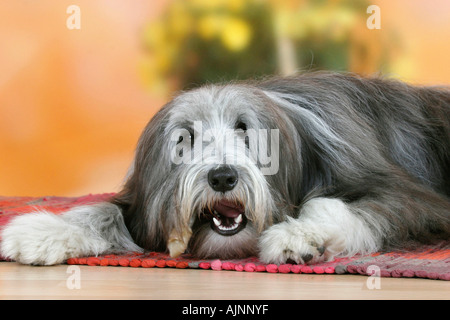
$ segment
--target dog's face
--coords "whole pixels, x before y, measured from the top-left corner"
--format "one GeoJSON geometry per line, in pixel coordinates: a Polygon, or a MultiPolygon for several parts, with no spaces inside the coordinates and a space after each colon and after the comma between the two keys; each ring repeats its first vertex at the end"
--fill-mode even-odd
{"type": "MultiPolygon", "coordinates": [[[[286,212],[280,209],[290,197],[293,186],[289,186],[288,170],[280,165],[280,157],[291,155],[285,148],[295,149],[299,147],[295,138],[287,134],[290,123],[263,92],[255,88],[229,85],[204,87],[178,96],[161,110],[148,125],[139,141],[134,166],[128,182],[120,196],[122,202],[126,202],[125,219],[130,232],[137,243],[147,249],[156,250],[168,249],[173,256],[186,250],[200,257],[215,257],[228,258],[256,255],[258,234],[281,218],[286,212]]],[[[289,168],[290,175],[297,172],[289,168]]]]}

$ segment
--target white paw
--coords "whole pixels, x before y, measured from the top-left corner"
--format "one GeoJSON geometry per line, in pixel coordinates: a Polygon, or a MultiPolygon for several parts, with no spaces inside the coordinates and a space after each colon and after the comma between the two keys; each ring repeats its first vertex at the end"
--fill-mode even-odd
{"type": "Polygon", "coordinates": [[[288,262],[294,262],[298,264],[309,263],[315,263],[331,259],[344,250],[345,246],[344,238],[339,236],[335,230],[325,230],[316,225],[290,218],[289,217],[287,221],[274,225],[264,232],[259,240],[260,258],[263,262],[268,263],[282,264],[288,262]]]}
{"type": "MultiPolygon", "coordinates": [[[[3,256],[23,264],[46,265],[50,265],[62,263],[70,257],[82,256],[84,254],[89,253],[89,237],[83,229],[77,226],[68,223],[60,216],[53,214],[44,212],[21,215],[13,220],[3,229],[1,236],[1,244],[0,249],[3,256]]],[[[106,250],[107,243],[97,242],[98,250],[106,250]]]]}

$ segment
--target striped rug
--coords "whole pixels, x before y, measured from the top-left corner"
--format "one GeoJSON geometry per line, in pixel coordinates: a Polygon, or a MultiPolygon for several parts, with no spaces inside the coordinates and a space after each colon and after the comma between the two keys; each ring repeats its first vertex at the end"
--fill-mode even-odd
{"type": "MultiPolygon", "coordinates": [[[[257,272],[307,274],[346,274],[377,275],[383,277],[404,277],[409,278],[413,277],[444,280],[450,280],[450,241],[445,241],[437,244],[424,246],[413,252],[379,252],[374,254],[362,256],[356,256],[349,258],[339,258],[329,262],[312,265],[280,264],[280,265],[262,263],[255,257],[237,260],[197,259],[187,254],[182,255],[177,258],[172,258],[165,253],[156,252],[136,253],[131,252],[120,255],[105,255],[93,257],[81,257],[68,259],[67,264],[98,266],[133,267],[150,268],[178,268],[207,269],[219,271],[257,272]]],[[[107,200],[114,194],[103,194],[89,195],[77,197],[0,197],[0,227],[7,224],[10,219],[17,215],[30,212],[36,209],[59,213],[76,206],[95,203],[107,200]]]]}

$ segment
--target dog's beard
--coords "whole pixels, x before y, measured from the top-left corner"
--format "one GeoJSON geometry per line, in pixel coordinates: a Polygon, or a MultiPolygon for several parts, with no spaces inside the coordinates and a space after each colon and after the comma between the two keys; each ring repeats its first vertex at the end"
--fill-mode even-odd
{"type": "Polygon", "coordinates": [[[197,164],[187,165],[180,176],[180,187],[175,199],[179,206],[178,214],[180,215],[177,220],[180,235],[186,229],[193,233],[187,246],[187,251],[200,258],[233,258],[244,257],[256,254],[258,236],[267,226],[272,224],[273,202],[265,177],[257,166],[249,162],[245,165],[234,166],[239,174],[238,184],[232,190],[225,192],[214,191],[208,184],[207,177],[207,172],[218,165],[197,164]]]}
{"type": "Polygon", "coordinates": [[[257,255],[257,243],[258,233],[255,229],[252,223],[247,223],[245,227],[237,233],[231,236],[224,236],[212,230],[209,223],[200,223],[200,225],[193,230],[195,230],[188,246],[188,251],[197,257],[202,258],[219,258],[223,259],[242,258],[257,255]]]}

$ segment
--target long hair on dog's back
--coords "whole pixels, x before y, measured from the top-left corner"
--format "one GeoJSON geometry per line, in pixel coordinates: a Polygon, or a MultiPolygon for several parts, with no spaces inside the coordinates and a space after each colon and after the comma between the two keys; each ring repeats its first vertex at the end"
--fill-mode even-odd
{"type": "MultiPolygon", "coordinates": [[[[109,234],[108,241],[111,245],[98,250],[85,245],[86,249],[62,253],[59,261],[71,255],[94,254],[117,250],[130,250],[132,242],[145,250],[168,251],[175,256],[185,251],[200,257],[225,259],[257,255],[264,261],[279,263],[289,260],[299,263],[390,248],[410,248],[416,243],[450,238],[450,90],[445,87],[415,87],[399,81],[379,78],[365,78],[349,74],[316,72],[288,77],[206,86],[180,94],[162,108],[145,127],[137,146],[135,159],[124,187],[109,203],[97,205],[95,210],[120,216],[112,222],[97,219],[93,227],[96,235],[109,234]],[[276,130],[277,134],[268,150],[277,153],[276,171],[267,170],[268,164],[251,158],[249,150],[255,143],[251,130],[276,130]],[[201,152],[200,161],[174,162],[174,149],[177,156],[206,145],[216,152],[201,152]],[[229,130],[242,133],[232,138],[242,142],[237,148],[223,148],[229,130]],[[125,235],[129,241],[124,240],[115,234],[125,235]],[[228,159],[239,159],[230,165],[228,159]]],[[[12,240],[2,247],[5,256],[20,259],[21,254],[9,248],[12,240]]],[[[89,215],[68,215],[74,225],[83,219],[94,221],[89,215]]],[[[16,230],[12,227],[4,232],[7,238],[16,230]]],[[[38,263],[52,263],[40,257],[38,263]]]]}

